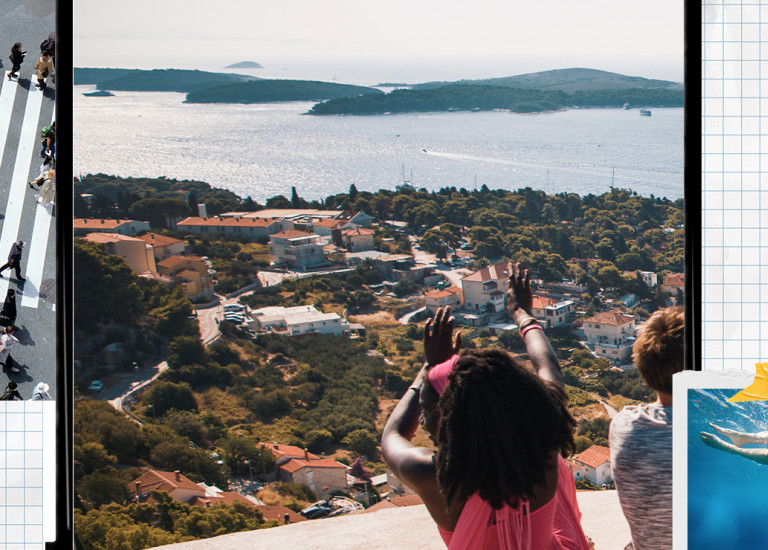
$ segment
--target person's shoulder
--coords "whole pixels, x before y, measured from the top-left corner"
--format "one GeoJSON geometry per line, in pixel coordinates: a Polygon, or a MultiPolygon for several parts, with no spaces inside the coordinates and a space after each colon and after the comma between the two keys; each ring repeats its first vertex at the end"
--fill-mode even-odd
{"type": "Polygon", "coordinates": [[[610,425],[609,434],[609,442],[612,447],[632,447],[640,444],[645,445],[652,442],[660,442],[668,440],[666,434],[671,438],[672,430],[671,414],[667,417],[665,408],[655,404],[647,404],[636,406],[626,407],[614,417],[610,425]]]}

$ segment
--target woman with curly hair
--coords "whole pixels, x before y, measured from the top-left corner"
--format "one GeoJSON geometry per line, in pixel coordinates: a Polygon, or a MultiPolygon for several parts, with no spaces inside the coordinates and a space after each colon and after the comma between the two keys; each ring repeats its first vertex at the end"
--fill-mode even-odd
{"type": "Polygon", "coordinates": [[[560,549],[589,550],[589,544],[582,530],[573,477],[562,457],[574,451],[574,420],[567,409],[563,381],[556,356],[543,330],[531,314],[532,300],[529,272],[518,263],[511,274],[506,305],[520,332],[536,374],[525,369],[506,352],[493,349],[463,352],[459,357],[461,333],[453,340],[453,320],[448,306],[425,324],[424,345],[426,364],[390,416],[382,435],[382,453],[392,472],[419,494],[449,549],[512,549],[519,550],[560,549]],[[416,447],[410,442],[420,422],[438,449],[416,447]]]}

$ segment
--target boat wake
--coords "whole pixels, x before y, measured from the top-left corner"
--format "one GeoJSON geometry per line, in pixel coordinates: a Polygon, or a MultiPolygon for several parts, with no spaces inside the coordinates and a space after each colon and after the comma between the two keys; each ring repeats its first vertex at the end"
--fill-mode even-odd
{"type": "Polygon", "coordinates": [[[615,180],[624,180],[633,182],[637,181],[638,177],[648,177],[649,173],[624,170],[624,174],[612,174],[612,167],[599,168],[592,166],[559,166],[540,163],[536,163],[488,157],[484,157],[458,153],[437,152],[431,151],[423,151],[428,155],[434,156],[451,160],[480,162],[491,164],[514,166],[526,168],[536,168],[544,170],[556,171],[560,172],[611,178],[613,176],[615,180]]]}

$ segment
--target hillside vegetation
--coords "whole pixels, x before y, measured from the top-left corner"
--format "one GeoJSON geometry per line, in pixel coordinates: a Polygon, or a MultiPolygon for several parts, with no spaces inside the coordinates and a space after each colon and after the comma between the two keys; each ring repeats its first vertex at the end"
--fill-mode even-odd
{"type": "Polygon", "coordinates": [[[255,80],[255,77],[225,73],[216,73],[194,70],[164,69],[143,70],[133,69],[110,69],[74,68],[74,85],[95,84],[99,90],[126,91],[164,91],[186,93],[194,90],[231,83],[255,80]]]}
{"type": "Polygon", "coordinates": [[[389,113],[488,110],[506,110],[517,113],[543,112],[572,107],[607,107],[620,108],[626,103],[650,107],[683,107],[684,95],[681,89],[653,89],[639,88],[612,90],[578,91],[571,94],[558,90],[542,90],[471,84],[452,84],[435,88],[419,89],[398,89],[384,95],[369,95],[353,98],[336,99],[315,105],[307,114],[316,115],[345,114],[350,115],[369,115],[389,113]]]}
{"type": "Polygon", "coordinates": [[[191,92],[187,94],[186,103],[262,103],[284,101],[316,101],[346,97],[355,97],[367,94],[383,94],[380,90],[366,87],[315,81],[293,80],[260,80],[212,87],[191,92]]]}
{"type": "Polygon", "coordinates": [[[636,89],[658,89],[662,88],[677,89],[682,89],[682,84],[669,81],[630,76],[599,70],[583,68],[570,68],[530,73],[507,77],[473,80],[462,80],[455,82],[437,81],[414,85],[413,89],[426,89],[458,84],[467,85],[483,85],[542,90],[557,90],[569,93],[581,91],[636,89]]]}

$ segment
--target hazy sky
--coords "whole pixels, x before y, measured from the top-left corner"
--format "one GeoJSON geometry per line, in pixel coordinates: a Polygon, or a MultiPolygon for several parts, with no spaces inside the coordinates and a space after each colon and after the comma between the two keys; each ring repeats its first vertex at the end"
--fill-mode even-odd
{"type": "Polygon", "coordinates": [[[254,75],[289,78],[299,76],[353,83],[374,83],[385,80],[416,81],[503,76],[557,68],[589,67],[638,76],[683,81],[683,1],[651,0],[642,3],[613,0],[556,1],[470,0],[250,0],[134,0],[127,2],[96,0],[74,0],[74,65],[83,67],[182,68],[217,70],[242,60],[256,61],[265,67],[254,75]]]}

